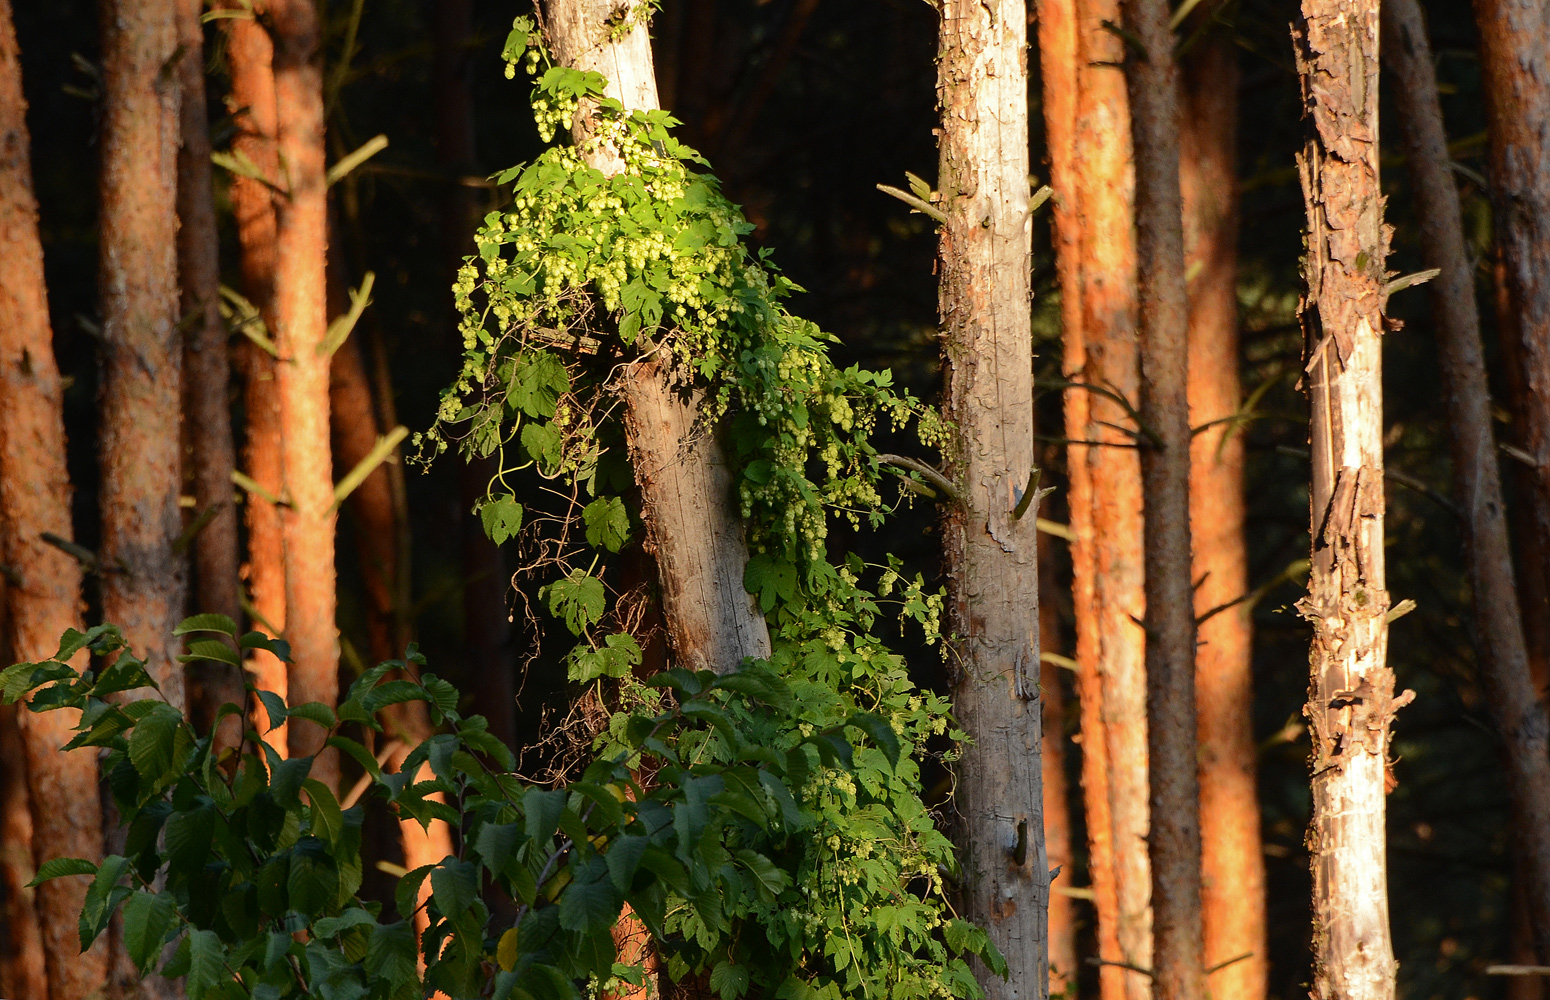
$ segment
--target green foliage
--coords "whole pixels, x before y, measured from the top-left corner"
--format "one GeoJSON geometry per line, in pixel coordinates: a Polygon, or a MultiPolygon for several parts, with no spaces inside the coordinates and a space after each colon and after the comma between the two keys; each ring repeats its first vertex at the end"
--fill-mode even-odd
{"type": "MultiPolygon", "coordinates": [[[[185,979],[189,1000],[312,998],[333,1000],[407,1000],[437,989],[453,999],[573,997],[614,977],[638,983],[642,970],[620,965],[610,932],[627,902],[676,964],[699,967],[715,960],[722,983],[797,983],[798,955],[764,949],[730,960],[738,941],[758,938],[770,908],[792,883],[783,865],[807,836],[814,817],[795,806],[788,784],[851,753],[844,730],[877,731],[881,717],[855,716],[778,754],[743,737],[748,728],[771,727],[795,699],[786,683],[762,666],[724,676],[675,670],[652,681],[665,694],[663,711],[628,713],[619,729],[616,753],[600,757],[566,788],[528,787],[513,773],[512,753],[489,734],[483,717],[458,714],[456,691],[431,673],[415,678],[408,664],[426,665],[416,652],[366,671],[334,713],[297,706],[288,714],[331,725],[328,743],[359,763],[370,780],[362,799],[343,809],[333,790],[309,776],[313,758],[285,760],[251,728],[238,748],[220,751],[165,702],[147,677],[151,697],[113,702],[114,679],[142,666],[114,625],[66,635],[62,653],[88,648],[101,666],[78,675],[62,660],[17,664],[0,673],[9,703],[26,698],[32,711],[79,709],[78,733],[67,746],[104,748],[103,769],[126,832],[124,853],[93,862],[60,858],[43,864],[37,880],[90,876],[79,932],[83,949],[122,911],[125,947],[139,969],[185,979]],[[386,807],[401,818],[442,819],[462,831],[461,853],[404,875],[396,892],[396,913],[362,897],[361,831],[367,807],[386,807]],[[397,774],[383,774],[364,745],[338,728],[340,718],[380,732],[382,707],[407,700],[423,700],[440,732],[412,751],[397,774]],[[514,924],[492,918],[486,886],[517,904],[514,924]],[[417,971],[413,916],[424,909],[424,976],[417,971]],[[643,765],[655,776],[648,786],[635,776],[643,765]]],[[[235,649],[237,638],[207,622],[204,629],[235,649]]],[[[218,719],[244,711],[226,704],[218,719]]],[[[628,637],[605,648],[634,647],[628,637]]]]}
{"type": "MultiPolygon", "coordinates": [[[[875,634],[884,621],[914,620],[933,644],[940,636],[941,595],[902,575],[896,558],[881,567],[827,551],[832,519],[874,530],[886,521],[885,470],[871,441],[883,423],[913,426],[925,447],[944,446],[943,424],[933,411],[892,388],[889,374],[835,366],[827,351],[833,339],[784,307],[796,287],[741,241],[752,228],[722,194],[699,155],[675,139],[667,111],[624,112],[597,75],[550,65],[530,21],[519,19],[507,43],[508,78],[520,63],[535,77],[533,108],[544,138],[571,127],[583,105],[596,109],[588,141],[611,148],[625,168],[611,177],[587,165],[588,149],[563,144],[496,176],[514,195],[510,210],[489,213],[454,287],[466,360],[423,444],[432,453],[456,442],[469,456],[497,456],[496,497],[565,497],[560,509],[529,510],[523,533],[543,551],[541,602],[579,641],[566,659],[570,680],[593,685],[616,713],[595,743],[601,759],[639,764],[652,753],[729,769],[687,780],[674,821],[681,841],[699,843],[718,807],[752,822],[775,800],[787,827],[803,830],[774,850],[729,843],[714,858],[729,880],[717,895],[646,847],[639,863],[662,880],[661,922],[647,921],[666,942],[669,974],[705,973],[721,997],[979,996],[965,958],[977,955],[999,972],[1001,959],[982,932],[952,917],[942,878],[957,865],[922,798],[918,759],[928,738],[949,732],[946,702],[912,685],[905,662],[875,634]],[[700,399],[705,424],[727,426],[740,509],[752,555],[745,578],[772,630],[773,656],[714,682],[751,700],[707,703],[704,679],[676,668],[641,682],[630,599],[611,555],[629,543],[635,511],[628,510],[617,367],[649,357],[700,399]],[[636,741],[631,715],[657,704],[665,684],[700,727],[636,741]],[[760,925],[744,938],[726,931],[741,920],[760,925]]],[[[619,887],[609,862],[576,874],[575,900],[556,914],[565,931],[585,926],[619,887]]]]}

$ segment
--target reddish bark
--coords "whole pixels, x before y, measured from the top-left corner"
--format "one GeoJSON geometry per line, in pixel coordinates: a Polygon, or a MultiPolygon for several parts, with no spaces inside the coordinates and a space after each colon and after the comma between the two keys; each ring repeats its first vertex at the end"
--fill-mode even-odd
{"type": "MultiPolygon", "coordinates": [[[[14,706],[0,707],[0,995],[48,1000],[49,988],[35,891],[27,886],[35,873],[33,823],[26,783],[26,758],[14,706]]],[[[0,583],[0,596],[6,590],[0,583]]]]}
{"type": "Polygon", "coordinates": [[[177,153],[179,138],[179,88],[175,73],[164,73],[178,47],[175,7],[172,3],[136,4],[120,1],[105,5],[103,19],[103,103],[99,278],[103,319],[100,467],[102,598],[104,620],[118,624],[172,705],[184,706],[183,668],[176,658],[182,644],[171,634],[183,612],[184,568],[172,545],[182,531],[180,434],[182,347],[178,337],[177,238],[177,153]]]}
{"type": "MultiPolygon", "coordinates": [[[[233,154],[248,159],[263,178],[279,183],[279,169],[272,39],[258,21],[239,17],[226,20],[228,69],[232,84],[226,103],[239,128],[232,142],[233,154]]],[[[253,177],[234,176],[229,187],[239,246],[239,261],[244,295],[256,307],[269,337],[276,328],[273,295],[278,252],[273,188],[253,177]]],[[[244,382],[245,437],[244,456],[246,474],[270,497],[279,497],[283,490],[280,451],[280,411],[273,356],[246,339],[237,351],[244,382]]],[[[248,548],[246,571],[254,627],[278,636],[285,632],[284,546],[278,505],[252,490],[245,495],[248,548]]],[[[286,697],[288,689],[287,667],[269,652],[255,651],[245,664],[256,687],[286,697]]],[[[288,728],[283,725],[265,738],[282,756],[288,752],[288,728]]],[[[268,716],[255,699],[252,719],[260,732],[268,732],[268,716]]]]}
{"type": "MultiPolygon", "coordinates": [[[[1268,974],[1264,867],[1256,777],[1257,754],[1252,727],[1252,617],[1247,603],[1210,613],[1242,598],[1249,589],[1245,526],[1243,427],[1223,420],[1237,413],[1242,403],[1238,355],[1237,276],[1238,207],[1236,161],[1238,59],[1230,32],[1214,25],[1198,40],[1181,65],[1185,107],[1182,118],[1180,167],[1189,298],[1189,401],[1191,426],[1200,430],[1192,443],[1190,493],[1196,614],[1202,617],[1196,654],[1204,954],[1207,967],[1248,955],[1210,975],[1212,996],[1237,1000],[1264,1000],[1268,974]]],[[[1211,6],[1196,18],[1211,17],[1217,9],[1211,6]]]]}
{"type": "MultiPolygon", "coordinates": [[[[80,624],[81,569],[73,559],[41,539],[45,533],[72,538],[61,385],[52,345],[32,177],[19,56],[9,0],[0,0],[0,155],[0,319],[0,560],[14,572],[5,589],[10,653],[19,660],[36,661],[53,655],[63,630],[80,624]]],[[[56,711],[42,714],[18,713],[30,802],[49,804],[32,814],[34,859],[37,864],[56,856],[102,857],[96,757],[90,749],[61,754],[77,720],[74,712],[56,711]]],[[[52,1000],[82,1000],[103,986],[107,975],[105,942],[80,955],[76,922],[88,888],[84,879],[48,881],[36,893],[49,993],[52,1000]]]]}
{"type": "MultiPolygon", "coordinates": [[[[286,636],[293,654],[288,674],[290,703],[320,702],[331,705],[337,701],[339,644],[336,623],[332,457],[329,444],[329,357],[320,349],[326,334],[326,277],[327,215],[321,58],[317,12],[313,0],[271,0],[269,11],[275,45],[273,64],[277,115],[277,143],[284,174],[285,195],[276,200],[275,341],[278,354],[276,382],[280,403],[281,457],[287,504],[281,518],[285,545],[286,636]]],[[[289,743],[291,755],[317,755],[312,774],[330,786],[338,784],[338,754],[323,747],[324,730],[308,722],[290,726],[289,743]]]]}

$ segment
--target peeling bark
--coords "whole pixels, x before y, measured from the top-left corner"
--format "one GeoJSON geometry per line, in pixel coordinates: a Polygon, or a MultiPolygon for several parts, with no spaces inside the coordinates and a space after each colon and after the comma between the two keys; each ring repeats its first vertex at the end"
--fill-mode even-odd
{"type": "Polygon", "coordinates": [[[1308,837],[1313,875],[1314,1000],[1393,1000],[1396,967],[1390,938],[1385,857],[1385,808],[1390,720],[1410,694],[1394,698],[1394,676],[1385,664],[1389,601],[1385,580],[1381,333],[1388,232],[1382,220],[1378,138],[1378,0],[1304,0],[1294,36],[1308,135],[1298,162],[1307,210],[1306,291],[1302,309],[1311,413],[1311,508],[1312,560],[1308,594],[1297,605],[1313,629],[1307,714],[1312,736],[1312,816],[1308,837]]]}
{"type": "MultiPolygon", "coordinates": [[[[45,532],[73,538],[60,378],[53,350],[30,159],[25,100],[10,0],[0,0],[0,271],[6,278],[0,285],[0,561],[17,572],[4,589],[10,654],[20,661],[38,661],[54,654],[62,631],[81,624],[81,571],[74,559],[41,540],[45,532]]],[[[31,813],[34,864],[62,855],[100,860],[102,850],[97,761],[93,750],[59,751],[72,737],[78,713],[62,710],[40,714],[18,712],[29,801],[41,805],[31,813]]],[[[107,974],[105,941],[80,955],[77,923],[88,885],[82,879],[59,879],[40,885],[35,896],[50,1000],[82,1000],[104,986],[107,974]]],[[[73,664],[84,667],[84,655],[73,664]]]]}
{"type": "Polygon", "coordinates": [[[1437,333],[1457,500],[1463,517],[1480,670],[1507,774],[1519,878],[1540,956],[1550,955],[1550,723],[1534,688],[1513,571],[1474,286],[1438,94],[1435,69],[1423,15],[1416,0],[1387,0],[1383,9],[1383,58],[1394,79],[1393,93],[1422,235],[1420,243],[1425,264],[1442,272],[1427,286],[1437,333]]]}
{"type": "MultiPolygon", "coordinates": [[[[276,200],[275,338],[278,357],[275,369],[280,411],[280,449],[287,506],[280,515],[285,546],[285,635],[293,652],[288,674],[290,703],[317,701],[331,706],[337,702],[339,646],[335,617],[335,520],[329,422],[329,357],[320,349],[326,334],[326,276],[327,217],[321,56],[315,0],[270,0],[269,11],[275,44],[273,65],[277,115],[277,142],[286,194],[276,200]]],[[[289,727],[289,749],[292,756],[317,755],[312,775],[332,787],[338,785],[338,753],[323,748],[324,731],[309,722],[289,727]]]]}
{"type": "Polygon", "coordinates": [[[181,710],[185,700],[180,643],[171,633],[183,616],[184,565],[172,546],[182,531],[180,431],[182,361],[177,280],[177,156],[180,131],[178,74],[166,71],[179,47],[174,4],[116,1],[103,7],[103,103],[99,280],[103,319],[101,421],[99,444],[103,619],[119,625],[170,703],[181,710]]]}
{"type": "MultiPolygon", "coordinates": [[[[227,32],[226,58],[232,86],[226,103],[239,129],[232,141],[233,154],[246,157],[263,177],[279,183],[276,98],[273,73],[273,41],[257,20],[234,18],[223,21],[227,32]]],[[[229,189],[237,232],[243,293],[257,309],[269,335],[275,330],[274,287],[278,253],[273,189],[255,178],[234,176],[229,189]]],[[[280,412],[273,357],[246,339],[237,350],[244,383],[245,437],[244,455],[245,473],[271,497],[279,497],[283,490],[280,454],[280,412]]],[[[285,631],[284,546],[278,505],[251,491],[244,498],[248,545],[246,572],[254,627],[275,636],[285,631]]],[[[286,664],[262,650],[252,652],[245,665],[257,687],[285,698],[289,690],[286,664]]],[[[284,725],[270,733],[266,710],[255,698],[252,717],[256,727],[282,756],[288,753],[288,727],[284,725]]],[[[255,2],[255,11],[265,11],[264,5],[255,2]]]]}
{"type": "Polygon", "coordinates": [[[951,456],[962,499],[945,516],[943,543],[956,654],[954,714],[971,738],[958,765],[956,795],[965,916],[985,929],[1009,964],[1007,981],[980,971],[981,986],[992,1000],[1041,997],[1047,993],[1047,900],[1049,888],[1044,839],[1040,736],[1037,534],[1025,490],[1037,487],[1034,447],[1029,265],[1031,249],[1025,4],[1010,0],[944,0],[937,91],[941,114],[939,186],[945,221],[941,230],[939,300],[946,370],[944,413],[956,426],[951,456]]]}

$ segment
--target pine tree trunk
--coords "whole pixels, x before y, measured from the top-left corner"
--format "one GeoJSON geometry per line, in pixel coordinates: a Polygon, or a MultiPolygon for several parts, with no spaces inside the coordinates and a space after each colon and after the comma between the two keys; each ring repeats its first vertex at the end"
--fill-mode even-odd
{"type": "Polygon", "coordinates": [[[1140,452],[1145,506],[1146,667],[1151,828],[1148,843],[1152,871],[1153,989],[1159,1000],[1201,1000],[1205,994],[1201,912],[1201,860],[1195,678],[1195,620],[1191,556],[1189,479],[1191,440],[1187,393],[1188,323],[1179,167],[1179,85],[1166,0],[1125,0],[1126,21],[1141,50],[1127,61],[1136,165],[1136,218],[1139,288],[1140,418],[1148,434],[1140,452]]]}
{"type": "MultiPolygon", "coordinates": [[[[1099,955],[1113,959],[1121,953],[1107,749],[1100,664],[1102,644],[1097,602],[1092,461],[1096,450],[1082,443],[1090,432],[1091,395],[1081,389],[1068,389],[1064,395],[1069,517],[1077,671],[1081,780],[1087,835],[1087,876],[1093,896],[1096,944],[1099,955]]],[[[1038,27],[1047,147],[1050,159],[1056,266],[1060,286],[1063,349],[1062,368],[1072,380],[1079,380],[1087,365],[1084,319],[1086,296],[1083,226],[1087,193],[1079,163],[1093,155],[1091,134],[1077,129],[1081,87],[1089,71],[1080,56],[1081,35],[1076,0],[1039,0],[1038,27]],[[1078,153],[1078,138],[1089,145],[1078,153]]],[[[1124,995],[1126,972],[1113,965],[1099,967],[1100,994],[1106,1000],[1117,1000],[1124,995]]]]}
{"type": "Polygon", "coordinates": [[[172,545],[182,531],[180,434],[182,347],[180,342],[176,252],[177,156],[179,137],[179,89],[176,72],[164,72],[178,47],[174,2],[134,3],[119,0],[105,4],[103,16],[103,104],[99,278],[103,319],[103,378],[100,437],[103,617],[119,625],[168,700],[179,709],[184,705],[183,668],[175,658],[182,646],[171,633],[183,612],[184,568],[172,545]]]}
{"type": "Polygon", "coordinates": [[[1550,747],[1550,721],[1533,685],[1514,578],[1492,422],[1490,395],[1474,293],[1473,270],[1466,252],[1461,215],[1439,100],[1435,70],[1422,12],[1415,0],[1387,0],[1382,14],[1385,64],[1396,80],[1393,90],[1422,237],[1420,243],[1425,264],[1442,271],[1427,287],[1437,331],[1457,498],[1463,517],[1481,675],[1501,744],[1512,807],[1512,824],[1523,892],[1541,956],[1550,955],[1550,747]]]}
{"type": "MultiPolygon", "coordinates": [[[[257,20],[238,17],[223,21],[227,28],[226,58],[231,84],[227,107],[239,127],[232,143],[233,153],[252,162],[261,176],[280,184],[272,39],[257,20]]],[[[275,331],[274,286],[278,255],[274,192],[255,177],[233,176],[230,193],[239,246],[239,260],[244,296],[257,308],[268,337],[275,331]]],[[[245,440],[245,472],[269,497],[279,497],[283,491],[280,451],[280,412],[274,358],[246,338],[239,344],[238,357],[244,380],[245,440]]],[[[284,548],[279,506],[251,490],[245,496],[248,557],[246,572],[254,627],[276,636],[285,633],[284,548]]],[[[254,651],[245,665],[257,687],[287,697],[288,683],[286,665],[267,651],[254,651]]],[[[283,725],[265,738],[281,755],[288,753],[288,727],[283,725]]],[[[269,731],[267,713],[255,699],[252,720],[261,733],[269,731]]],[[[254,9],[261,12],[266,8],[255,2],[254,9]]]]}
{"type": "MultiPolygon", "coordinates": [[[[43,541],[44,533],[73,538],[60,379],[53,350],[25,118],[26,108],[10,0],[0,0],[0,135],[7,136],[5,156],[0,157],[0,301],[0,560],[16,572],[5,588],[9,652],[20,661],[38,661],[54,654],[62,631],[81,623],[81,570],[70,556],[43,541]]],[[[35,714],[21,710],[16,717],[25,753],[25,771],[31,803],[34,863],[65,855],[99,860],[102,853],[97,757],[89,748],[65,754],[59,749],[72,738],[77,713],[62,711],[35,714]]],[[[107,974],[105,941],[80,955],[77,924],[87,887],[84,879],[59,879],[38,887],[36,900],[50,1000],[82,1000],[104,986],[107,974]]]]}
{"type": "Polygon", "coordinates": [[[1381,333],[1388,233],[1382,221],[1378,137],[1378,0],[1304,0],[1294,36],[1309,136],[1298,161],[1307,209],[1307,289],[1302,312],[1306,335],[1307,383],[1311,400],[1311,529],[1313,540],[1309,593],[1297,606],[1313,628],[1307,713],[1313,742],[1311,827],[1308,837],[1313,875],[1314,1000],[1393,1000],[1396,968],[1390,939],[1385,858],[1385,807],[1390,721],[1398,703],[1393,696],[1394,677],[1386,666],[1388,596],[1385,580],[1381,333]]]}
{"type": "MultiPolygon", "coordinates": [[[[1116,907],[1118,954],[1105,952],[1099,957],[1149,969],[1152,961],[1151,877],[1146,845],[1149,831],[1145,660],[1143,534],[1141,477],[1134,418],[1113,399],[1090,389],[1074,389],[1087,395],[1088,423],[1068,428],[1067,436],[1103,443],[1087,449],[1093,547],[1092,579],[1098,648],[1095,660],[1100,685],[1116,907]]],[[[1135,186],[1129,103],[1123,74],[1115,68],[1127,57],[1123,39],[1103,25],[1121,22],[1119,0],[1077,0],[1079,86],[1076,116],[1076,169],[1081,181],[1082,297],[1085,367],[1074,380],[1121,395],[1133,405],[1138,398],[1136,259],[1133,207],[1135,186]]],[[[1146,975],[1125,969],[1104,982],[1122,985],[1124,1000],[1149,1000],[1152,986],[1146,975]]],[[[1106,991],[1103,1000],[1121,1000],[1106,991]]]]}
{"type": "MultiPolygon", "coordinates": [[[[624,377],[625,420],[630,453],[640,488],[648,542],[659,568],[663,609],[677,663],[690,669],[734,670],[748,657],[765,658],[772,652],[767,626],[742,581],[748,556],[734,502],[731,474],[718,441],[695,424],[699,401],[672,384],[672,373],[654,359],[636,363],[624,377]]],[[[657,108],[658,102],[647,28],[640,23],[616,38],[608,21],[615,5],[608,0],[553,0],[545,5],[553,48],[560,63],[603,74],[608,92],[628,110],[657,108]]],[[[624,166],[616,152],[604,146],[586,154],[589,165],[608,174],[624,166]]]]}
{"type": "MultiPolygon", "coordinates": [[[[1073,885],[1077,872],[1072,846],[1070,795],[1065,768],[1065,697],[1061,667],[1041,662],[1042,722],[1041,763],[1045,841],[1048,870],[1061,873],[1051,881],[1048,910],[1050,992],[1075,1000],[1078,974],[1077,941],[1079,922],[1073,899],[1066,891],[1073,885]]],[[[1052,648],[1058,632],[1058,617],[1053,612],[1052,591],[1041,570],[1040,619],[1041,647],[1052,648]]]]}
{"type": "MultiPolygon", "coordinates": [[[[1256,776],[1257,755],[1252,726],[1252,616],[1246,602],[1212,613],[1243,597],[1249,589],[1245,522],[1243,426],[1225,421],[1241,408],[1236,285],[1239,223],[1236,166],[1238,53],[1228,29],[1212,25],[1181,62],[1185,107],[1181,127],[1181,181],[1189,299],[1189,398],[1191,427],[1204,429],[1193,440],[1190,491],[1196,614],[1201,618],[1196,666],[1198,715],[1204,954],[1207,968],[1248,955],[1210,975],[1212,996],[1239,1000],[1263,1000],[1267,989],[1268,961],[1264,864],[1256,776]]],[[[1217,4],[1198,13],[1183,30],[1192,32],[1221,9],[1217,4]]]]}
{"type": "Polygon", "coordinates": [[[938,62],[941,208],[947,217],[941,232],[939,299],[946,365],[945,415],[956,423],[952,459],[961,497],[943,525],[950,612],[957,643],[954,714],[972,740],[959,762],[955,808],[959,818],[965,916],[985,928],[1010,967],[1007,981],[981,973],[981,984],[989,998],[1040,997],[1047,993],[1047,872],[1042,809],[1038,618],[1037,497],[1018,512],[1026,490],[1037,486],[1034,449],[1029,267],[1031,246],[1025,8],[1023,3],[946,0],[941,7],[941,52],[938,62]]]}
{"type": "MultiPolygon", "coordinates": [[[[227,332],[219,311],[220,274],[204,81],[203,0],[178,0],[178,32],[183,54],[177,65],[181,91],[181,147],[178,159],[178,255],[183,317],[199,316],[184,337],[184,420],[191,447],[191,470],[197,518],[209,518],[194,537],[192,546],[194,577],[193,611],[223,614],[240,622],[237,521],[231,477],[235,462],[228,391],[230,378],[227,332]]],[[[202,725],[207,725],[223,702],[242,704],[244,693],[240,672],[224,664],[202,663],[193,671],[198,682],[191,693],[202,725]]],[[[224,745],[235,745],[240,739],[240,720],[231,717],[223,726],[224,745]]]]}
{"type": "MultiPolygon", "coordinates": [[[[35,872],[33,822],[26,782],[26,757],[16,717],[19,710],[16,706],[0,706],[0,996],[48,1000],[49,988],[35,889],[27,887],[35,872]]],[[[0,594],[6,588],[0,582],[0,594]]]]}
{"type": "MultiPolygon", "coordinates": [[[[321,57],[315,0],[271,0],[269,11],[275,44],[273,65],[277,115],[277,142],[286,194],[276,199],[275,342],[279,356],[275,369],[280,411],[280,451],[287,506],[281,517],[285,549],[285,635],[291,646],[288,699],[294,704],[316,701],[331,705],[337,701],[339,645],[335,617],[335,521],[329,421],[329,357],[320,349],[326,333],[326,276],[327,214],[321,57]]],[[[290,726],[289,747],[292,756],[317,755],[312,775],[332,787],[338,782],[338,754],[323,749],[324,731],[310,722],[290,726]]]]}

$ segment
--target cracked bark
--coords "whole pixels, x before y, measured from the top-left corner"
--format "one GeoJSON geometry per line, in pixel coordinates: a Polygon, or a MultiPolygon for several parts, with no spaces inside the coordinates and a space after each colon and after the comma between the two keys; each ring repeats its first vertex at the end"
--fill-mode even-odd
{"type": "Polygon", "coordinates": [[[1294,36],[1308,138],[1298,160],[1307,213],[1307,287],[1302,308],[1311,414],[1311,509],[1312,563],[1307,594],[1297,605],[1312,627],[1309,698],[1305,710],[1312,734],[1312,816],[1307,838],[1313,877],[1313,995],[1316,1000],[1393,1000],[1396,968],[1390,937],[1385,860],[1385,809],[1390,719],[1400,700],[1393,697],[1394,677],[1385,663],[1389,601],[1385,580],[1381,333],[1388,232],[1382,220],[1378,138],[1378,0],[1304,0],[1294,36]]]}
{"type": "Polygon", "coordinates": [[[1519,880],[1540,958],[1550,955],[1550,724],[1534,687],[1513,570],[1474,287],[1438,93],[1435,69],[1422,11],[1415,0],[1386,0],[1382,11],[1384,61],[1394,78],[1393,92],[1422,236],[1420,243],[1425,264],[1442,271],[1427,287],[1437,331],[1445,403],[1448,412],[1455,495],[1462,513],[1480,667],[1507,774],[1519,880]]]}
{"type": "Polygon", "coordinates": [[[1020,518],[1014,512],[1035,471],[1029,269],[1031,246],[1025,4],[1011,0],[946,0],[941,7],[941,52],[938,62],[941,207],[947,219],[941,228],[939,300],[946,366],[945,413],[955,424],[952,460],[962,499],[945,515],[944,548],[956,659],[953,693],[955,715],[972,739],[959,762],[956,797],[965,915],[985,929],[1007,960],[1010,976],[1004,981],[978,969],[987,998],[1040,997],[1047,991],[1047,871],[1043,824],[1040,734],[1037,543],[1032,504],[1020,518]]]}

